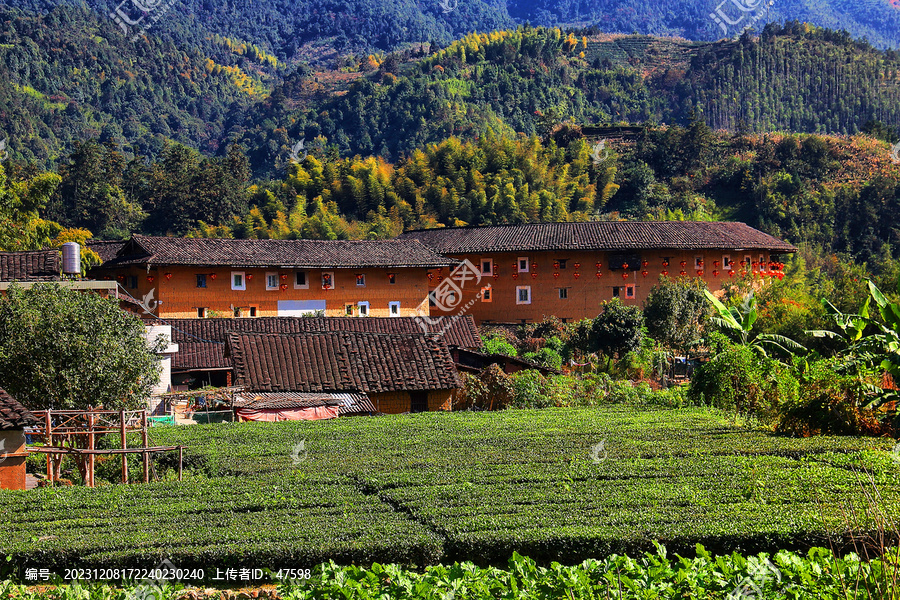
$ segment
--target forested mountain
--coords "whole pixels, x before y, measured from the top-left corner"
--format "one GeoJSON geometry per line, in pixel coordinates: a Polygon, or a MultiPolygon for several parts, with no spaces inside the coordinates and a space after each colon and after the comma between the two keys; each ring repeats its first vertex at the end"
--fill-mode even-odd
{"type": "MultiPolygon", "coordinates": [[[[752,20],[759,31],[768,22],[795,20],[850,33],[854,37],[868,39],[875,47],[900,47],[900,11],[888,0],[756,0],[695,2],[691,0],[477,0],[177,0],[153,26],[154,35],[166,35],[178,43],[201,45],[201,41],[216,34],[256,45],[283,61],[334,58],[334,53],[392,51],[410,44],[435,41],[445,44],[468,33],[513,28],[517,25],[580,27],[596,26],[600,32],[676,36],[705,42],[735,36],[752,20]],[[709,15],[716,14],[721,26],[709,15]]],[[[25,9],[44,10],[53,5],[78,3],[83,0],[7,0],[7,4],[25,9]]],[[[87,4],[104,17],[119,4],[120,0],[92,0],[87,4]]],[[[143,0],[142,6],[154,8],[170,4],[161,0],[143,0]]]]}
{"type": "Polygon", "coordinates": [[[451,135],[473,138],[489,132],[537,134],[550,120],[568,120],[581,125],[607,123],[686,123],[695,111],[714,129],[743,129],[760,132],[781,130],[845,134],[859,132],[869,121],[900,124],[900,55],[894,51],[881,52],[844,34],[793,23],[767,26],[759,40],[744,34],[740,40],[711,43],[684,42],[643,36],[579,36],[556,29],[532,28],[471,35],[415,63],[412,69],[386,68],[353,84],[348,93],[313,108],[290,110],[291,90],[279,87],[267,102],[252,110],[239,137],[251,151],[251,162],[256,172],[264,172],[286,159],[290,139],[322,137],[342,154],[377,154],[393,160],[425,143],[437,143],[451,135]]]}
{"type": "Polygon", "coordinates": [[[215,60],[195,49],[152,37],[135,44],[126,40],[110,24],[110,19],[84,7],[63,7],[40,15],[0,6],[0,127],[15,158],[48,167],[57,161],[61,153],[70,151],[75,141],[93,138],[116,141],[133,155],[157,154],[166,138],[184,142],[210,153],[217,151],[230,118],[266,95],[276,69],[262,56],[220,43],[220,57],[215,60]]]}

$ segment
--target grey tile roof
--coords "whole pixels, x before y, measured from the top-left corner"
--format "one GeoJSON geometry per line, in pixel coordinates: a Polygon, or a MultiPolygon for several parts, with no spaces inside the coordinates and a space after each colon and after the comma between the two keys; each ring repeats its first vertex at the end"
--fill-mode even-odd
{"type": "Polygon", "coordinates": [[[271,334],[229,333],[229,348],[234,364],[236,384],[254,392],[355,392],[370,393],[454,389],[460,385],[456,369],[447,346],[437,339],[418,335],[333,332],[327,333],[271,334]]]}
{"type": "Polygon", "coordinates": [[[328,240],[255,240],[155,237],[135,234],[119,251],[116,257],[104,263],[103,268],[134,265],[225,266],[239,268],[271,267],[292,268],[366,268],[443,267],[453,263],[415,240],[366,240],[362,241],[328,240]]]}
{"type": "Polygon", "coordinates": [[[26,427],[39,425],[39,421],[36,416],[8,394],[8,393],[0,387],[0,430],[21,429],[26,427]]]}
{"type": "Polygon", "coordinates": [[[60,250],[51,250],[20,252],[0,252],[0,281],[50,281],[59,280],[62,266],[60,250]]]}
{"type": "Polygon", "coordinates": [[[665,249],[744,249],[767,250],[774,252],[796,252],[796,247],[739,222],[703,222],[669,221],[665,222],[597,222],[551,223],[432,229],[408,232],[401,235],[399,239],[420,241],[436,252],[449,255],[475,253],[516,252],[551,250],[590,250],[611,251],[665,249]]]}

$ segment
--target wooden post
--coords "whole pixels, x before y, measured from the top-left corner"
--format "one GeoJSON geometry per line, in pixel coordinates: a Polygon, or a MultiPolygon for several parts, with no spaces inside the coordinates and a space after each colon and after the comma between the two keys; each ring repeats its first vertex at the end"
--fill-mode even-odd
{"type": "MultiPolygon", "coordinates": [[[[88,438],[87,442],[88,450],[95,450],[95,445],[94,422],[93,407],[89,407],[87,415],[88,438]]],[[[86,457],[86,482],[89,487],[94,487],[94,475],[95,455],[91,453],[86,457]]]]}
{"type": "MultiPolygon", "coordinates": [[[[120,426],[121,446],[124,451],[127,447],[125,409],[120,409],[120,426]]],[[[123,484],[128,484],[128,474],[127,453],[122,453],[122,463],[121,467],[122,471],[121,475],[123,484]]]]}
{"type": "MultiPolygon", "coordinates": [[[[45,413],[45,440],[48,446],[52,446],[52,424],[49,408],[45,413]]],[[[50,483],[54,482],[54,476],[52,455],[48,453],[47,456],[48,480],[50,483]]]]}
{"type": "Polygon", "coordinates": [[[183,446],[179,446],[178,449],[179,456],[178,467],[178,480],[182,482],[183,459],[183,446]]]}
{"type": "Polygon", "coordinates": [[[143,469],[144,483],[149,483],[149,455],[146,449],[149,445],[148,440],[148,429],[147,413],[145,409],[141,413],[142,440],[144,451],[142,452],[143,462],[143,469]]]}

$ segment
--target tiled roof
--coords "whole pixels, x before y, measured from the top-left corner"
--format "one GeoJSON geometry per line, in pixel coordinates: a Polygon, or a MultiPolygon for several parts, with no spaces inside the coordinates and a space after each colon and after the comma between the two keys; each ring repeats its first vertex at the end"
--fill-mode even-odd
{"type": "Polygon", "coordinates": [[[36,416],[28,410],[12,397],[4,390],[0,387],[0,430],[21,429],[28,426],[38,426],[40,423],[36,416]]]}
{"type": "Polygon", "coordinates": [[[234,401],[234,407],[256,410],[271,410],[304,408],[324,406],[338,406],[340,415],[360,413],[373,413],[378,411],[366,395],[355,393],[328,393],[314,392],[310,393],[294,392],[264,392],[262,393],[247,394],[234,401]]]}
{"type": "Polygon", "coordinates": [[[438,253],[447,254],[514,252],[549,250],[596,250],[607,251],[669,249],[753,249],[777,252],[795,252],[798,248],[739,222],[704,222],[668,221],[664,222],[600,222],[548,223],[478,227],[448,228],[414,231],[403,234],[397,239],[420,241],[438,253]]]}
{"type": "Polygon", "coordinates": [[[114,259],[119,251],[125,246],[126,241],[122,240],[111,241],[95,240],[88,240],[85,246],[98,254],[104,263],[114,259]]]}
{"type": "Polygon", "coordinates": [[[237,384],[255,392],[351,392],[374,393],[398,391],[445,390],[460,386],[455,366],[447,346],[438,340],[420,335],[333,332],[329,333],[306,333],[285,335],[229,333],[229,347],[234,363],[237,384]]]}
{"type": "Polygon", "coordinates": [[[22,281],[59,280],[61,271],[61,253],[57,250],[45,250],[43,251],[17,252],[0,252],[0,281],[22,281]]]}
{"type": "MultiPolygon", "coordinates": [[[[191,319],[168,319],[164,324],[172,325],[173,343],[179,344],[179,352],[173,356],[172,368],[178,370],[211,369],[231,369],[231,359],[225,356],[225,345],[229,331],[256,333],[279,333],[283,334],[309,332],[348,331],[389,334],[424,334],[418,322],[414,317],[369,317],[363,318],[341,317],[262,317],[242,319],[225,318],[191,319]]],[[[447,325],[442,337],[445,345],[477,349],[481,344],[478,330],[471,315],[456,317],[447,317],[443,320],[434,319],[435,323],[428,326],[431,332],[439,332],[447,325]]]]}
{"type": "Polygon", "coordinates": [[[391,268],[448,266],[453,262],[439,255],[415,240],[367,240],[363,241],[327,240],[265,240],[205,239],[142,236],[135,234],[120,250],[117,257],[104,263],[103,268],[130,265],[145,265],[224,266],[238,268],[272,267],[291,268],[364,268],[368,267],[391,268]]]}

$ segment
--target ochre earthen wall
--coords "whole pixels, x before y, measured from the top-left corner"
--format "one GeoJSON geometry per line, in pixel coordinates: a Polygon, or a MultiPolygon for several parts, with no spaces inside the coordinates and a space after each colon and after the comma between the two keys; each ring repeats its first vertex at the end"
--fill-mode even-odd
{"type": "MultiPolygon", "coordinates": [[[[467,259],[480,268],[482,259],[493,260],[493,273],[483,274],[480,282],[467,281],[462,290],[462,301],[449,311],[443,311],[437,306],[431,306],[431,316],[458,314],[463,307],[479,323],[540,322],[545,316],[554,315],[566,321],[595,317],[599,312],[601,303],[614,298],[614,288],[619,288],[619,298],[626,305],[643,306],[650,290],[665,272],[671,277],[702,277],[712,291],[720,289],[732,272],[723,266],[724,257],[730,257],[735,269],[742,269],[741,262],[750,257],[749,269],[754,269],[752,262],[770,263],[771,258],[767,251],[710,250],[694,251],[671,250],[635,252],[558,252],[552,251],[471,255],[452,255],[459,260],[467,259]],[[610,270],[610,258],[617,255],[631,255],[640,258],[626,271],[610,270]],[[518,303],[518,287],[531,287],[530,303],[518,303]],[[490,302],[475,296],[488,285],[492,287],[490,302]],[[527,258],[529,272],[518,272],[518,258],[527,258]],[[567,299],[560,298],[560,288],[566,288],[567,299]],[[628,297],[628,286],[633,286],[633,296],[628,297]],[[697,258],[703,261],[702,267],[695,265],[697,258]]],[[[445,268],[440,271],[432,270],[431,289],[445,282],[450,270],[445,268]]],[[[767,265],[763,275],[771,272],[767,265]]]]}

